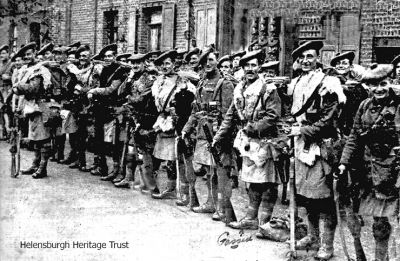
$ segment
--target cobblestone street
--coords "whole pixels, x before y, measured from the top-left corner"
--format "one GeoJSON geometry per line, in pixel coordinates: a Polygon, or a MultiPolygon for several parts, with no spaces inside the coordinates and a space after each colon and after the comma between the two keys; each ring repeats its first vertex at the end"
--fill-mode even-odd
{"type": "MultiPolygon", "coordinates": [[[[0,142],[1,184],[1,260],[78,260],[160,260],[247,260],[251,261],[262,260],[284,260],[289,248],[286,244],[256,239],[254,231],[246,231],[241,235],[235,230],[228,228],[222,223],[212,221],[209,215],[196,214],[183,207],[177,207],[173,200],[158,201],[150,198],[150,196],[131,189],[117,189],[109,182],[105,182],[89,174],[71,170],[66,166],[53,163],[49,163],[49,178],[35,180],[28,176],[20,176],[13,180],[9,175],[10,159],[9,144],[0,142]],[[21,248],[21,242],[69,242],[70,246],[65,249],[43,249],[21,248]],[[241,243],[234,250],[229,246],[218,245],[218,237],[228,231],[230,239],[252,239],[248,242],[241,243]],[[106,248],[99,250],[92,248],[87,244],[78,249],[74,242],[83,243],[106,243],[106,248]],[[114,241],[129,248],[111,248],[110,241],[114,241]]],[[[248,198],[242,183],[239,189],[234,190],[233,203],[238,218],[243,217],[248,198]]],[[[365,240],[367,254],[371,255],[373,248],[373,241],[368,222],[363,238],[370,238],[369,243],[365,240]]],[[[332,260],[345,260],[339,243],[339,234],[337,232],[335,250],[336,257],[332,260]]],[[[27,167],[32,157],[32,152],[22,150],[22,168],[27,167]]],[[[200,200],[205,201],[205,182],[199,179],[197,183],[201,196],[200,200]]],[[[274,213],[286,211],[279,204],[274,213]]],[[[347,234],[350,251],[352,251],[351,236],[347,234]]],[[[165,182],[165,175],[161,173],[159,182],[165,182]]]]}

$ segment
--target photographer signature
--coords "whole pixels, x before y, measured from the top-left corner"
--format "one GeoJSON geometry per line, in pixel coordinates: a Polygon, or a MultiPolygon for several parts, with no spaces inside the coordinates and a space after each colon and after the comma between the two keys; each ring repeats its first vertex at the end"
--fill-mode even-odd
{"type": "Polygon", "coordinates": [[[239,233],[239,237],[234,237],[228,232],[224,232],[218,237],[217,244],[221,246],[230,246],[230,248],[234,249],[238,248],[239,244],[248,242],[253,241],[252,235],[244,235],[244,231],[240,229],[239,233]]]}

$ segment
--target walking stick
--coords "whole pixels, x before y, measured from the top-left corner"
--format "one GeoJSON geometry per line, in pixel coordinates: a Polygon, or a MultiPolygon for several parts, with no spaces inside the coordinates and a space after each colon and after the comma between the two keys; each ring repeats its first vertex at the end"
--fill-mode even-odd
{"type": "Polygon", "coordinates": [[[289,174],[290,196],[290,245],[289,260],[294,260],[297,258],[297,254],[295,246],[296,239],[295,236],[295,231],[296,225],[295,227],[296,211],[296,207],[295,195],[296,191],[295,180],[295,136],[290,134],[290,138],[293,152],[290,158],[290,168],[289,174]]]}

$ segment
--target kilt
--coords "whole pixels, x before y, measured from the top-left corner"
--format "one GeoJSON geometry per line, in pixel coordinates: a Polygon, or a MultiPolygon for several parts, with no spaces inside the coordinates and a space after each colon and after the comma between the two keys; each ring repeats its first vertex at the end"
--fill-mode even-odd
{"type": "Polygon", "coordinates": [[[172,161],[176,160],[175,151],[175,136],[169,137],[171,136],[166,137],[164,133],[159,133],[157,136],[153,154],[155,158],[167,161],[172,161]]]}
{"type": "Polygon", "coordinates": [[[400,198],[384,199],[379,199],[375,197],[371,192],[370,194],[363,198],[362,197],[359,210],[359,214],[364,216],[385,217],[395,217],[399,215],[400,202],[400,198]]]}
{"type": "Polygon", "coordinates": [[[207,141],[202,139],[198,139],[196,143],[196,145],[193,158],[193,163],[195,163],[210,166],[215,164],[212,158],[212,156],[209,150],[208,149],[208,143],[207,141]]]}
{"type": "Polygon", "coordinates": [[[62,120],[61,133],[73,133],[77,132],[78,128],[77,122],[75,117],[73,113],[71,111],[67,110],[61,110],[61,112],[60,112],[62,120]]]}
{"type": "Polygon", "coordinates": [[[326,160],[318,156],[315,163],[312,167],[295,158],[295,163],[296,185],[297,193],[307,198],[319,199],[331,197],[332,193],[331,187],[329,181],[329,175],[331,172],[331,167],[326,160]]]}

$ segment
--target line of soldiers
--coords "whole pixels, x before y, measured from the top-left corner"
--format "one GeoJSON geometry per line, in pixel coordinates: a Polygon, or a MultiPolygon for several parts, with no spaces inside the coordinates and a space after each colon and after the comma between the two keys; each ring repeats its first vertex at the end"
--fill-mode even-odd
{"type": "MultiPolygon", "coordinates": [[[[318,61],[319,52],[323,45],[323,41],[306,41],[292,52],[295,78],[278,77],[279,62],[266,59],[264,50],[245,51],[220,57],[213,44],[204,50],[196,48],[188,52],[173,50],[140,54],[117,54],[117,45],[111,43],[93,57],[89,46],[78,43],[67,46],[44,45],[37,53],[35,43],[26,44],[12,57],[13,71],[4,57],[1,71],[13,76],[3,77],[2,88],[5,105],[2,110],[4,118],[18,116],[29,121],[28,137],[34,145],[34,159],[30,168],[23,170],[21,174],[32,174],[33,179],[47,177],[47,161],[51,156],[58,162],[113,182],[116,187],[131,187],[134,180],[138,189],[150,193],[154,199],[176,199],[177,206],[187,206],[196,213],[211,213],[213,220],[222,221],[234,229],[256,229],[258,238],[266,238],[262,227],[271,220],[278,195],[278,186],[283,184],[285,194],[288,175],[290,151],[293,151],[296,177],[296,203],[306,209],[308,224],[307,235],[296,242],[296,249],[316,249],[318,259],[327,260],[333,256],[333,243],[337,220],[332,184],[334,176],[342,183],[340,206],[346,214],[348,226],[353,236],[358,260],[366,260],[360,241],[362,216],[374,216],[373,231],[376,244],[375,260],[387,260],[389,239],[392,229],[390,220],[399,216],[400,198],[400,98],[397,92],[400,72],[400,55],[390,64],[375,64],[368,69],[352,63],[355,57],[353,52],[338,53],[331,61],[331,67],[325,69],[318,61]],[[231,200],[232,188],[237,187],[237,173],[246,185],[249,201],[245,217],[237,220],[231,200]],[[206,178],[207,200],[200,205],[196,192],[196,177],[206,178]],[[94,161],[90,168],[86,163],[86,146],[90,129],[92,129],[94,161]],[[159,190],[156,171],[164,167],[168,178],[166,189],[159,190]],[[112,170],[108,171],[106,142],[111,143],[112,170]],[[65,134],[68,134],[71,151],[64,159],[65,134]],[[289,136],[294,136],[292,145],[289,136]]],[[[6,126],[14,121],[6,120],[6,126]]]]}

